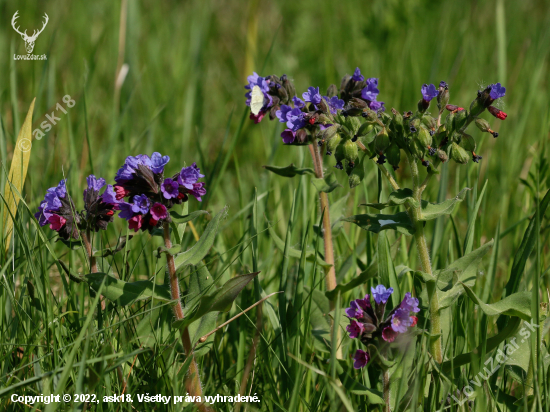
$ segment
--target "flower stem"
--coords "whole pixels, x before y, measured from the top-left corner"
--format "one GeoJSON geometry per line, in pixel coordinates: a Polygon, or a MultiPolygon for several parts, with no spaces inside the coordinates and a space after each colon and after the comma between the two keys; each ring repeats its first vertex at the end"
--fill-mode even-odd
{"type": "Polygon", "coordinates": [[[90,273],[97,273],[98,271],[97,263],[96,258],[97,257],[93,256],[93,251],[92,246],[90,241],[91,237],[91,234],[89,229],[87,229],[86,232],[82,231],[81,236],[82,240],[84,244],[87,256],[89,260],[90,268],[90,273]]]}
{"type": "MultiPolygon", "coordinates": [[[[185,383],[187,392],[194,397],[198,396],[202,398],[202,388],[197,364],[194,358],[191,340],[188,328],[180,329],[182,342],[186,355],[192,357],[191,363],[189,367],[188,378],[185,383]]],[[[171,298],[176,302],[173,308],[174,314],[177,320],[182,320],[184,317],[180,294],[179,281],[176,272],[174,258],[171,254],[166,254],[167,260],[167,265],[170,278],[170,282],[171,298]]],[[[165,222],[163,226],[164,230],[164,243],[166,248],[169,249],[173,246],[170,237],[169,223],[165,222]]],[[[203,412],[207,412],[211,410],[201,402],[197,407],[203,412]]]]}
{"type": "MultiPolygon", "coordinates": [[[[331,265],[327,271],[325,279],[326,281],[326,287],[328,291],[335,289],[337,285],[334,264],[334,255],[331,224],[330,221],[328,194],[320,191],[319,196],[321,211],[323,214],[323,229],[324,237],[323,235],[325,254],[325,261],[331,265]]],[[[324,178],[322,159],[316,145],[310,143],[309,148],[313,161],[315,173],[317,178],[324,178]]],[[[333,302],[331,302],[331,309],[333,309],[333,302]]]]}
{"type": "Polygon", "coordinates": [[[383,372],[383,395],[385,404],[384,408],[384,412],[391,412],[390,399],[390,375],[389,370],[385,369],[383,372]]]}
{"type": "MultiPolygon", "coordinates": [[[[413,183],[413,196],[417,203],[416,205],[410,204],[409,214],[413,222],[415,229],[414,235],[422,266],[424,271],[432,276],[432,270],[426,238],[424,232],[424,223],[422,219],[421,207],[422,187],[419,182],[419,173],[416,161],[411,155],[407,156],[411,172],[413,183]]],[[[436,285],[431,282],[427,284],[427,290],[430,303],[430,315],[431,325],[430,332],[432,336],[441,335],[439,307],[436,290],[436,285]]],[[[433,339],[430,345],[432,354],[435,360],[439,363],[443,361],[441,337],[433,339]]]]}
{"type": "MultiPolygon", "coordinates": [[[[323,235],[325,255],[325,260],[330,266],[327,270],[325,275],[326,287],[327,291],[335,289],[337,285],[336,277],[335,273],[334,254],[332,233],[329,210],[329,202],[327,192],[319,192],[319,197],[321,212],[323,215],[323,235]]],[[[315,143],[309,145],[309,148],[313,161],[315,173],[317,178],[324,178],[322,158],[318,149],[318,147],[315,143]]],[[[336,338],[336,342],[341,342],[341,331],[338,327],[338,323],[334,322],[332,324],[332,328],[338,328],[336,338]]],[[[342,359],[343,358],[341,345],[338,344],[336,352],[336,359],[342,359]]],[[[333,310],[335,306],[334,302],[330,299],[330,309],[333,310]]]]}

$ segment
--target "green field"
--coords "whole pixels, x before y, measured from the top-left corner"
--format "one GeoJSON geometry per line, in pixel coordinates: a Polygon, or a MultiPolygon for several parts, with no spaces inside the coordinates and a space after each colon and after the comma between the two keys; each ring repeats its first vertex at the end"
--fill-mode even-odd
{"type": "MultiPolygon", "coordinates": [[[[208,210],[186,226],[179,244],[189,249],[224,206],[229,207],[212,247],[201,262],[178,272],[183,291],[196,273],[207,269],[218,287],[238,275],[261,271],[235,301],[230,310],[217,315],[218,326],[272,292],[283,291],[220,329],[195,349],[204,396],[256,395],[261,403],[216,402],[215,411],[388,411],[384,405],[380,370],[373,365],[356,371],[352,357],[360,342],[347,338],[344,308],[381,282],[380,245],[384,245],[401,291],[416,291],[421,300],[417,333],[408,340],[399,368],[392,366],[391,411],[550,411],[550,322],[546,322],[550,293],[549,212],[536,214],[550,185],[548,164],[550,121],[549,97],[550,7],[546,0],[427,1],[320,1],[151,1],[42,2],[25,0],[16,3],[1,0],[0,53],[0,136],[2,237],[0,251],[0,411],[194,411],[198,407],[190,402],[163,404],[138,401],[138,394],[184,396],[188,363],[169,304],[149,299],[128,304],[100,300],[88,283],[73,280],[91,271],[83,248],[69,250],[47,226],[39,228],[34,217],[47,189],[64,179],[78,209],[83,208],[82,192],[91,173],[111,183],[127,156],[157,152],[170,156],[169,174],[196,162],[205,176],[207,194],[200,203],[191,198],[188,211],[208,210]],[[510,322],[538,321],[540,327],[501,368],[478,385],[472,384],[505,342],[493,346],[490,339],[504,330],[499,316],[487,314],[464,291],[442,314],[442,338],[447,363],[437,364],[430,353],[428,300],[417,272],[422,268],[414,238],[395,231],[372,233],[340,219],[353,215],[379,212],[361,205],[386,200],[393,189],[380,178],[375,162],[365,160],[365,178],[351,190],[345,172],[334,169],[335,157],[325,157],[325,171],[333,171],[341,186],[328,193],[334,241],[336,280],[341,286],[362,275],[369,279],[335,297],[332,311],[325,294],[324,253],[318,193],[309,174],[289,178],[268,172],[264,165],[314,167],[307,146],[285,146],[279,136],[284,126],[275,120],[253,124],[244,96],[247,75],[287,74],[294,82],[299,97],[310,86],[326,88],[359,66],[365,77],[379,77],[380,100],[399,111],[416,110],[422,84],[448,82],[451,103],[468,108],[479,89],[500,81],[507,89],[498,106],[509,115],[504,122],[483,114],[499,136],[495,139],[471,126],[481,163],[443,163],[422,197],[434,203],[455,197],[465,186],[471,189],[450,215],[426,222],[425,229],[433,270],[447,268],[453,261],[495,239],[493,246],[474,270],[472,292],[486,305],[502,301],[512,272],[519,277],[513,292],[523,292],[531,302],[514,304],[506,313],[510,322]],[[6,237],[8,176],[19,133],[34,97],[33,131],[54,112],[59,119],[41,139],[32,141],[28,171],[10,237],[6,237]],[[134,402],[79,402],[26,405],[11,400],[12,395],[93,394],[98,398],[129,393],[134,402]],[[24,42],[9,23],[18,9],[20,30],[39,29],[45,12],[50,20],[36,41],[33,53],[48,56],[44,61],[14,60],[14,55],[27,55],[24,42]],[[449,395],[471,384],[475,394],[462,406],[445,402],[449,395]],[[522,266],[517,263],[527,241],[532,243],[522,266]],[[471,353],[471,360],[457,367],[452,363],[471,353]],[[531,220],[536,228],[526,234],[531,220]],[[67,107],[67,95],[76,103],[67,107]]],[[[165,256],[156,254],[164,239],[145,233],[137,233],[118,254],[98,258],[99,270],[127,282],[150,280],[159,286],[168,284],[165,256]]],[[[125,221],[116,217],[113,225],[94,235],[93,246],[99,250],[116,245],[120,236],[131,234],[125,221]]],[[[409,168],[402,166],[394,174],[403,187],[411,186],[409,168]]],[[[197,341],[205,332],[194,324],[189,331],[197,341]]]]}

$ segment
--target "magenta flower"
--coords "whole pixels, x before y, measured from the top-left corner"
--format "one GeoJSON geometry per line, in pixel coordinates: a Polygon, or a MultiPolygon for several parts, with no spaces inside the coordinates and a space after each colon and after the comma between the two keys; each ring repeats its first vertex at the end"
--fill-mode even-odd
{"type": "Polygon", "coordinates": [[[150,210],[150,213],[153,219],[157,221],[164,219],[168,216],[167,208],[163,204],[156,202],[158,203],[154,203],[150,210]]]}
{"type": "Polygon", "coordinates": [[[358,349],[355,354],[354,357],[354,365],[353,365],[355,369],[360,369],[366,366],[370,359],[370,357],[368,353],[360,349],[358,349]]]}
{"type": "Polygon", "coordinates": [[[352,338],[356,338],[360,337],[363,332],[365,328],[363,324],[354,320],[351,320],[350,324],[346,327],[347,332],[349,333],[349,337],[352,338]]]}
{"type": "Polygon", "coordinates": [[[393,342],[398,334],[399,333],[395,331],[391,328],[393,327],[387,326],[382,332],[382,337],[385,341],[389,342],[393,342]]]}
{"type": "Polygon", "coordinates": [[[132,217],[132,218],[128,220],[129,225],[129,229],[134,229],[135,233],[136,232],[141,228],[142,224],[142,215],[136,215],[132,217]]]}
{"type": "Polygon", "coordinates": [[[296,133],[290,129],[285,129],[281,134],[282,139],[285,144],[289,144],[293,143],[296,137],[296,133]]]}
{"type": "Polygon", "coordinates": [[[350,307],[345,309],[346,315],[350,318],[361,319],[365,316],[365,312],[367,312],[371,307],[370,299],[368,294],[362,299],[357,299],[350,302],[350,307]]]}

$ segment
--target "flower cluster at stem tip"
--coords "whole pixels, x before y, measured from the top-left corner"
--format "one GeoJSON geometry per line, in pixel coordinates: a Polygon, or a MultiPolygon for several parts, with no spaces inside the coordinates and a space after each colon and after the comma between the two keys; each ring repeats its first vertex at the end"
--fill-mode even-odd
{"type": "Polygon", "coordinates": [[[173,206],[187,201],[190,195],[201,201],[206,192],[205,183],[198,180],[204,177],[195,163],[188,167],[184,167],[177,173],[169,177],[164,177],[164,169],[170,160],[169,156],[163,156],[155,151],[151,156],[141,155],[127,157],[124,164],[116,173],[114,185],[106,185],[105,179],[91,175],[86,178],[88,186],[84,191],[84,209],[78,212],[67,190],[65,178],[55,187],[49,188],[35,215],[41,227],[49,224],[50,229],[57,231],[62,239],[79,239],[81,231],[90,230],[97,231],[106,229],[108,224],[112,222],[116,211],[120,211],[119,217],[127,220],[130,229],[151,231],[165,222],[171,222],[169,211],[173,206]],[[105,190],[99,195],[104,186],[105,190]]]}
{"type": "Polygon", "coordinates": [[[347,171],[350,187],[357,186],[364,176],[363,167],[356,169],[360,151],[364,152],[363,158],[375,158],[378,164],[390,163],[395,170],[399,167],[402,151],[432,171],[441,163],[451,159],[460,164],[466,163],[471,159],[478,163],[482,158],[475,153],[476,143],[473,137],[465,132],[467,128],[473,121],[481,131],[497,137],[498,133],[492,130],[487,120],[478,116],[486,110],[501,121],[508,115],[492,104],[505,96],[506,88],[499,83],[492,84],[479,91],[468,109],[450,104],[449,84],[442,80],[438,86],[431,84],[423,84],[420,89],[421,98],[415,111],[400,112],[392,108],[391,113],[386,112],[385,103],[379,100],[378,77],[365,78],[357,67],[352,76],[345,75],[339,86],[330,85],[324,95],[318,87],[310,87],[298,97],[293,83],[285,74],[280,77],[273,75],[263,77],[255,73],[248,77],[246,104],[250,107],[253,88],[258,87],[263,96],[262,106],[258,113],[251,113],[250,118],[259,124],[268,113],[271,120],[277,120],[285,125],[281,137],[285,145],[304,145],[317,143],[328,156],[334,154],[336,161],[335,168],[347,171]],[[433,117],[428,110],[433,99],[437,100],[437,111],[433,117]],[[442,122],[442,115],[446,109],[448,113],[442,122]]]}
{"type": "MultiPolygon", "coordinates": [[[[385,342],[390,343],[394,341],[398,335],[406,333],[410,327],[415,327],[419,319],[411,313],[420,312],[418,299],[413,297],[410,292],[406,293],[401,303],[386,315],[386,305],[394,290],[383,285],[379,285],[371,289],[373,303],[368,293],[363,299],[357,299],[350,302],[350,307],[345,310],[346,316],[351,320],[346,329],[351,339],[358,339],[366,346],[377,343],[381,344],[385,342]]],[[[367,365],[370,359],[370,353],[359,348],[354,355],[354,368],[359,369],[367,365]]]]}

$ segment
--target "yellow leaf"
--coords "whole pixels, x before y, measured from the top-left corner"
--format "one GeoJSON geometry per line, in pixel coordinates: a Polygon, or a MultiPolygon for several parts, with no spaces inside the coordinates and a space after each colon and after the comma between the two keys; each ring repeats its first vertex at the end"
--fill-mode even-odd
{"type": "Polygon", "coordinates": [[[8,250],[13,229],[13,223],[12,216],[15,216],[25,180],[27,173],[28,166],[32,144],[32,118],[36,97],[31,104],[24,123],[18,135],[10,169],[7,183],[5,187],[4,199],[8,207],[4,209],[3,222],[6,251],[8,250]]]}

